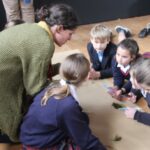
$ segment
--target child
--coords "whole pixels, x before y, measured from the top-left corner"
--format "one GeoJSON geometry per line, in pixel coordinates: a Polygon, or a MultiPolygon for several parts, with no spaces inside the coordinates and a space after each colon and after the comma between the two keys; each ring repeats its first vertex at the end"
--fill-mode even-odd
{"type": "Polygon", "coordinates": [[[92,134],[88,124],[88,118],[86,114],[82,112],[82,109],[79,104],[79,100],[77,96],[76,89],[81,83],[85,81],[87,77],[89,71],[90,65],[87,59],[81,54],[73,54],[68,56],[61,65],[60,70],[60,74],[63,79],[58,82],[54,82],[49,85],[46,89],[42,91],[34,98],[34,102],[32,103],[28,112],[24,118],[23,122],[21,126],[21,130],[20,139],[24,146],[24,150],[30,150],[53,149],[51,148],[58,149],[62,149],[69,150],[72,145],[72,149],[95,150],[106,150],[97,138],[92,134]],[[64,147],[69,145],[70,147],[66,148],[64,147]]]}
{"type": "Polygon", "coordinates": [[[112,70],[113,72],[114,88],[115,89],[113,94],[111,95],[119,99],[120,95],[123,94],[128,93],[131,89],[132,86],[130,82],[127,82],[125,85],[125,80],[129,80],[130,76],[129,71],[131,62],[138,56],[139,48],[137,42],[135,40],[127,38],[120,42],[117,47],[116,57],[113,61],[113,65],[112,70]]]}
{"type": "Polygon", "coordinates": [[[110,29],[109,29],[103,25],[99,24],[95,26],[91,29],[90,36],[91,36],[90,40],[92,40],[88,43],[87,48],[91,63],[92,63],[92,68],[89,74],[89,78],[92,79],[101,79],[105,78],[112,77],[111,63],[116,51],[116,45],[111,42],[111,37],[112,33],[111,33],[110,29]]]}
{"type": "MultiPolygon", "coordinates": [[[[130,70],[131,80],[133,87],[137,89],[140,89],[147,102],[149,107],[150,107],[150,69],[149,71],[150,63],[150,52],[146,53],[142,56],[143,57],[137,59],[136,62],[132,65],[130,70]]],[[[138,111],[134,108],[127,108],[129,109],[125,110],[125,115],[129,118],[137,120],[139,122],[143,123],[147,125],[150,125],[150,114],[148,113],[138,111]]]]}

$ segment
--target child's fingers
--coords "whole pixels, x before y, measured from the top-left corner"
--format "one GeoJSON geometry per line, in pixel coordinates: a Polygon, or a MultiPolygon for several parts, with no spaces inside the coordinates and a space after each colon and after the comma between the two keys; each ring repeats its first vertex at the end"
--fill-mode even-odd
{"type": "Polygon", "coordinates": [[[132,102],[133,103],[137,102],[136,101],[137,96],[136,96],[133,94],[129,95],[128,96],[128,100],[132,102]]]}
{"type": "Polygon", "coordinates": [[[133,119],[136,112],[136,109],[135,108],[127,107],[127,108],[124,112],[127,118],[133,119]]]}

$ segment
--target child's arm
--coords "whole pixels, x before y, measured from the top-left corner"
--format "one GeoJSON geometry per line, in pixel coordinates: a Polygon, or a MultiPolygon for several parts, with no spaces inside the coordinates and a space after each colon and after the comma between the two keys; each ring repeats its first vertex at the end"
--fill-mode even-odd
{"type": "Polygon", "coordinates": [[[69,137],[71,137],[76,144],[82,148],[80,149],[85,149],[102,150],[106,150],[105,148],[99,140],[93,135],[91,130],[90,129],[84,113],[81,110],[79,106],[79,105],[75,104],[77,105],[72,105],[64,109],[63,110],[63,114],[61,123],[60,127],[61,125],[62,130],[65,130],[69,137]]]}
{"type": "Polygon", "coordinates": [[[99,62],[97,58],[96,60],[97,56],[97,53],[95,49],[93,47],[90,41],[87,46],[87,50],[89,55],[90,61],[92,64],[92,68],[95,70],[100,70],[100,62],[99,62]]]}
{"type": "Polygon", "coordinates": [[[126,84],[125,82],[125,85],[121,88],[122,92],[122,94],[125,94],[130,92],[132,88],[132,84],[130,80],[129,81],[128,80],[126,84]]]}
{"type": "Polygon", "coordinates": [[[127,118],[131,118],[132,119],[137,120],[137,121],[150,126],[150,114],[149,113],[137,111],[135,108],[127,108],[129,109],[125,110],[125,116],[126,114],[127,118]]]}
{"type": "Polygon", "coordinates": [[[105,66],[110,66],[105,69],[101,70],[101,79],[106,78],[113,77],[113,71],[112,70],[113,62],[115,58],[114,59],[116,52],[116,45],[115,45],[111,43],[110,42],[108,49],[109,47],[109,52],[108,56],[106,56],[107,61],[107,65],[105,66]]]}
{"type": "Polygon", "coordinates": [[[140,90],[138,89],[133,89],[132,87],[131,91],[136,97],[136,101],[140,100],[139,99],[143,97],[143,96],[140,90]]]}
{"type": "Polygon", "coordinates": [[[150,114],[149,113],[137,111],[135,114],[134,119],[137,120],[137,121],[150,126],[150,114]]]}
{"type": "Polygon", "coordinates": [[[93,67],[94,63],[93,65],[94,61],[95,63],[94,59],[94,55],[93,57],[94,53],[94,49],[90,41],[87,45],[87,51],[89,55],[90,61],[92,64],[93,67]]]}
{"type": "Polygon", "coordinates": [[[121,73],[119,67],[118,69],[117,64],[115,58],[112,63],[112,69],[114,84],[114,86],[118,88],[119,89],[123,86],[124,80],[124,79],[121,73]]]}
{"type": "Polygon", "coordinates": [[[100,77],[101,79],[108,78],[112,77],[113,75],[111,66],[110,68],[103,70],[100,71],[101,76],[100,77]]]}

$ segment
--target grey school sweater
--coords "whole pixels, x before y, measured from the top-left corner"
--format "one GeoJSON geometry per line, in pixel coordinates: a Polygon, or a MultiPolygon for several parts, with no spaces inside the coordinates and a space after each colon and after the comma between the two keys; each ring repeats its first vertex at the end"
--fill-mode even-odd
{"type": "Polygon", "coordinates": [[[19,125],[22,119],[23,115],[22,108],[24,107],[22,102],[27,100],[23,96],[24,92],[25,93],[32,96],[41,90],[47,82],[47,77],[48,67],[52,57],[54,50],[54,45],[53,41],[52,36],[50,37],[47,31],[36,24],[22,24],[5,30],[0,33],[0,130],[9,136],[11,140],[15,142],[18,141],[18,133],[19,125]]]}

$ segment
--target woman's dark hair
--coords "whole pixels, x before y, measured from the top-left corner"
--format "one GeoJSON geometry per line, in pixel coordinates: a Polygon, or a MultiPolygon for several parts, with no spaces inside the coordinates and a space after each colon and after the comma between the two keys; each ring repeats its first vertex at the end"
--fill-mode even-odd
{"type": "Polygon", "coordinates": [[[63,25],[63,28],[66,29],[71,29],[71,30],[76,28],[78,25],[78,20],[76,15],[73,9],[69,5],[65,4],[53,4],[55,5],[47,6],[42,6],[36,13],[36,17],[37,21],[46,21],[50,26],[57,25],[63,25]]]}

